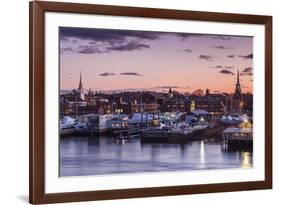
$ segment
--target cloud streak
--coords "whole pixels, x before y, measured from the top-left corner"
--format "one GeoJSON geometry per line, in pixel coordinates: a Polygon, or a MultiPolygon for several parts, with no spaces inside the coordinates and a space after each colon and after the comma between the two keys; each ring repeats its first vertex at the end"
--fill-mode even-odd
{"type": "Polygon", "coordinates": [[[208,60],[209,60],[209,61],[213,59],[213,56],[209,55],[202,55],[202,54],[198,56],[200,58],[198,59],[208,60]]]}
{"type": "Polygon", "coordinates": [[[193,51],[190,49],[184,49],[183,52],[191,53],[193,51]]]}
{"type": "Polygon", "coordinates": [[[135,72],[123,72],[118,75],[134,76],[139,76],[139,77],[143,75],[140,74],[135,72]]]}
{"type": "Polygon", "coordinates": [[[74,51],[71,47],[67,47],[65,48],[60,48],[60,53],[70,52],[74,52],[74,51]]]}
{"type": "Polygon", "coordinates": [[[106,50],[102,50],[94,46],[79,46],[79,48],[77,52],[77,53],[84,54],[94,54],[98,53],[99,54],[108,52],[106,50]]]}
{"type": "Polygon", "coordinates": [[[244,76],[242,75],[251,76],[253,75],[253,68],[251,67],[246,67],[241,73],[240,75],[244,76]]]}
{"type": "Polygon", "coordinates": [[[150,47],[151,46],[146,44],[135,42],[137,41],[131,41],[133,42],[129,42],[123,45],[120,45],[108,47],[106,48],[107,50],[116,51],[129,51],[138,50],[149,49],[150,47]]]}
{"type": "Polygon", "coordinates": [[[239,55],[240,58],[247,59],[253,59],[253,53],[246,55],[239,55]]]}
{"type": "Polygon", "coordinates": [[[226,69],[223,69],[219,71],[219,73],[229,75],[233,75],[235,74],[231,71],[226,69]]]}
{"type": "Polygon", "coordinates": [[[99,74],[99,76],[105,77],[110,76],[115,76],[117,74],[114,73],[107,72],[99,74]]]}
{"type": "Polygon", "coordinates": [[[221,45],[217,45],[219,46],[214,46],[214,48],[224,50],[229,49],[233,49],[230,47],[225,46],[221,45]]]}

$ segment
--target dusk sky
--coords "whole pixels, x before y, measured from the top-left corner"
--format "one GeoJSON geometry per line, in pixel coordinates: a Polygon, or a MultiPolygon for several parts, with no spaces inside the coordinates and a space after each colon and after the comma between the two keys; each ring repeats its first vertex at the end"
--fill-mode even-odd
{"type": "Polygon", "coordinates": [[[179,33],[156,32],[100,29],[70,28],[60,27],[60,86],[61,90],[78,88],[80,72],[82,73],[83,86],[86,90],[90,88],[94,91],[128,89],[143,89],[159,91],[167,91],[169,87],[180,92],[192,92],[197,89],[206,90],[208,87],[212,93],[217,91],[230,93],[234,92],[236,80],[237,68],[240,72],[240,80],[242,92],[252,92],[253,58],[253,38],[245,36],[232,36],[179,33]]]}

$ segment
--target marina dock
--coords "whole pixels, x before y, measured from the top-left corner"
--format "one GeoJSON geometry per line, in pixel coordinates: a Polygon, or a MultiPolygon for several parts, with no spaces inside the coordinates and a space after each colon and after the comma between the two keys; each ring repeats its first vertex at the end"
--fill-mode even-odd
{"type": "Polygon", "coordinates": [[[113,134],[114,138],[119,139],[130,139],[135,137],[139,137],[142,132],[142,129],[137,128],[133,128],[131,129],[117,130],[112,132],[112,136],[113,134]]]}
{"type": "Polygon", "coordinates": [[[236,148],[242,148],[247,147],[251,148],[253,143],[253,135],[252,128],[230,127],[223,131],[222,138],[224,147],[227,149],[236,148]]]}

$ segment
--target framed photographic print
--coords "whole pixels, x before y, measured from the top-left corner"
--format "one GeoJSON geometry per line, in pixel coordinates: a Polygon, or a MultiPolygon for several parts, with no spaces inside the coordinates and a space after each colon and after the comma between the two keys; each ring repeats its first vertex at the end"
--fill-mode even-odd
{"type": "Polygon", "coordinates": [[[35,204],[175,195],[261,189],[270,189],[272,185],[272,16],[266,16],[160,9],[33,1],[30,5],[30,202],[35,204]]]}

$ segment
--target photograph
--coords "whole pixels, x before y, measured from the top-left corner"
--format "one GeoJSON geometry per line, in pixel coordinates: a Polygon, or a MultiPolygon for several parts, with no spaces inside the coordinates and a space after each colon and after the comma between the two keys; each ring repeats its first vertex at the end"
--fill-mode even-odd
{"type": "Polygon", "coordinates": [[[222,169],[250,169],[254,166],[253,143],[253,87],[253,36],[227,35],[157,31],[110,29],[106,28],[58,27],[59,83],[59,177],[102,175],[131,174],[137,173],[192,171],[222,169]]]}
{"type": "Polygon", "coordinates": [[[181,7],[172,10],[173,6],[161,7],[108,5],[85,3],[30,1],[29,6],[29,169],[29,202],[33,204],[61,203],[154,197],[272,189],[273,180],[272,135],[272,50],[273,16],[249,12],[240,13],[208,9],[202,10],[181,7]]]}

